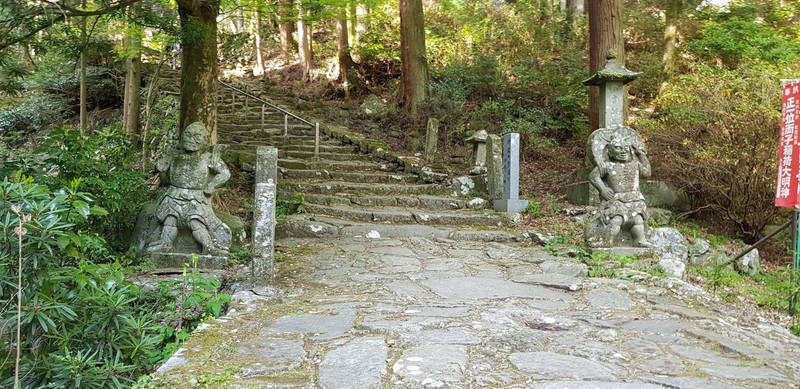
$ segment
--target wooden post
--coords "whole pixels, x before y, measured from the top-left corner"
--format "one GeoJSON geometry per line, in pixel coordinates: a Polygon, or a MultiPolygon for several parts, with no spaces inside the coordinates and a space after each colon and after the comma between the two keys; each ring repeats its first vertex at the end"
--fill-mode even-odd
{"type": "Polygon", "coordinates": [[[315,125],[315,150],[314,154],[315,158],[318,158],[319,156],[320,136],[319,131],[319,125],[318,121],[315,125]]]}
{"type": "Polygon", "coordinates": [[[288,136],[288,115],[285,115],[284,118],[284,135],[285,137],[288,136]]]}
{"type": "Polygon", "coordinates": [[[265,104],[262,104],[261,117],[261,125],[263,128],[265,121],[265,104]]]}

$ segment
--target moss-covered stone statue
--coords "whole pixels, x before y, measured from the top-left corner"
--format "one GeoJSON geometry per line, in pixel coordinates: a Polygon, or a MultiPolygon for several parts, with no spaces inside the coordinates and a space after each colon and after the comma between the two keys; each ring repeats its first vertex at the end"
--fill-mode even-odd
{"type": "Polygon", "coordinates": [[[589,159],[595,166],[589,176],[589,181],[598,191],[603,201],[598,208],[598,213],[587,222],[586,229],[587,241],[591,247],[609,247],[617,245],[626,245],[625,237],[620,236],[622,232],[629,231],[632,245],[640,247],[651,247],[646,239],[645,230],[647,218],[647,209],[644,198],[639,188],[640,178],[650,178],[651,168],[642,140],[634,129],[623,126],[611,126],[594,131],[589,138],[589,159]]]}
{"type": "Polygon", "coordinates": [[[180,141],[179,149],[156,164],[162,184],[168,184],[167,191],[160,197],[156,210],[156,217],[161,226],[160,239],[148,246],[147,251],[153,253],[184,252],[185,248],[173,247],[180,229],[189,229],[195,241],[199,246],[201,254],[222,255],[227,254],[231,243],[231,229],[219,220],[212,210],[211,198],[216,188],[226,182],[230,176],[230,172],[220,156],[225,146],[219,145],[209,146],[209,140],[206,128],[202,123],[196,122],[189,125],[184,131],[180,141]]]}

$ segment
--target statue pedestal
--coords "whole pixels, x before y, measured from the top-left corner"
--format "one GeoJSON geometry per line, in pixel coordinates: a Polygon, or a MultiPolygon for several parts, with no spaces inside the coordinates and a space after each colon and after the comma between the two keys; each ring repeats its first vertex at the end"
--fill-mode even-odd
{"type": "Polygon", "coordinates": [[[638,257],[651,256],[655,256],[656,252],[655,248],[635,247],[605,247],[601,248],[597,247],[598,248],[589,248],[590,253],[606,253],[612,255],[619,256],[623,256],[630,255],[638,257]]]}
{"type": "MultiPolygon", "coordinates": [[[[169,268],[182,269],[184,264],[188,264],[189,268],[194,268],[193,254],[183,253],[167,253],[155,252],[144,255],[144,259],[152,261],[156,268],[160,269],[169,268]]],[[[197,254],[197,267],[205,269],[223,269],[227,267],[228,255],[209,255],[197,254]]]]}

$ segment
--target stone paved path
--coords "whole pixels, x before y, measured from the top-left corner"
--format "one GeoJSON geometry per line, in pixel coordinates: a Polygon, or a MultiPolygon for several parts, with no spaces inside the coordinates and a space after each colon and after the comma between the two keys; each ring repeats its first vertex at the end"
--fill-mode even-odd
{"type": "Polygon", "coordinates": [[[367,389],[372,388],[694,388],[797,388],[800,377],[800,341],[783,328],[758,317],[747,316],[709,294],[681,280],[639,276],[636,281],[584,277],[586,270],[576,259],[554,257],[540,247],[518,243],[491,243],[418,237],[389,239],[362,236],[327,239],[282,239],[278,244],[284,258],[272,287],[238,291],[228,315],[206,323],[159,372],[172,387],[190,387],[197,382],[217,382],[207,387],[367,389]]]}

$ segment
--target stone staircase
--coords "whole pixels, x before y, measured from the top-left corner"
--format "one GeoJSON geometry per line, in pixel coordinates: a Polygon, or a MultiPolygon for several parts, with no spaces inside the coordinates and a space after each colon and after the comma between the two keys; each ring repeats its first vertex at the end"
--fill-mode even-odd
{"type": "MultiPolygon", "coordinates": [[[[305,229],[303,236],[315,236],[314,231],[322,231],[320,236],[330,236],[331,226],[351,225],[356,222],[386,225],[417,224],[458,228],[481,227],[505,227],[514,221],[505,214],[495,214],[484,202],[448,196],[454,190],[448,189],[449,181],[440,173],[434,180],[419,174],[421,168],[409,169],[409,164],[379,148],[372,148],[328,136],[324,128],[320,136],[319,153],[315,156],[315,128],[291,117],[286,122],[284,113],[267,105],[264,109],[253,91],[251,98],[220,85],[218,100],[218,143],[228,144],[228,160],[240,170],[254,172],[256,148],[260,146],[273,146],[278,148],[278,199],[292,204],[301,198],[306,214],[291,215],[286,219],[279,220],[278,237],[298,236],[297,231],[305,229]],[[293,228],[281,228],[281,224],[291,224],[293,228]],[[307,223],[307,228],[297,226],[307,223]]],[[[178,80],[169,70],[163,77],[168,80],[178,80]]],[[[179,82],[166,82],[175,85],[179,82]]]]}

